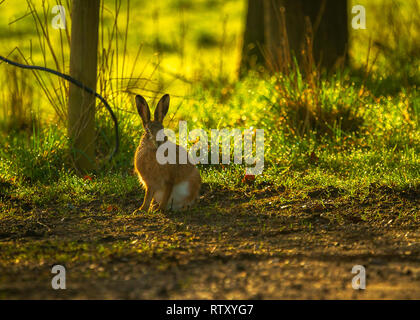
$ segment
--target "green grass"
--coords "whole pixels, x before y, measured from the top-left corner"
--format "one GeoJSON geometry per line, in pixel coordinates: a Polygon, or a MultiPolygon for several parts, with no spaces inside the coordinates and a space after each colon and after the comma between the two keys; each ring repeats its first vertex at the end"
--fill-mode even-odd
{"type": "MultiPolygon", "coordinates": [[[[260,128],[265,130],[265,169],[252,186],[243,183],[245,167],[241,166],[200,166],[203,180],[211,186],[234,189],[263,188],[266,184],[300,190],[335,187],[350,195],[374,185],[384,185],[399,189],[418,189],[420,172],[419,98],[415,73],[393,72],[392,65],[398,60],[398,65],[413,70],[419,69],[417,55],[405,60],[404,48],[413,53],[413,45],[407,37],[398,41],[389,34],[389,45],[402,54],[385,57],[382,52],[377,63],[369,75],[352,68],[334,76],[320,76],[312,85],[299,73],[287,76],[277,75],[270,77],[252,73],[246,78],[238,80],[235,73],[239,59],[241,30],[243,21],[244,1],[167,1],[157,4],[147,1],[131,1],[126,63],[148,80],[138,91],[153,99],[157,96],[148,90],[163,89],[173,97],[168,118],[164,125],[176,130],[178,120],[187,120],[189,129],[202,128],[210,132],[210,128],[260,128]],[[134,67],[137,48],[142,44],[140,63],[134,67]],[[222,29],[211,27],[216,23],[226,26],[225,36],[222,29]],[[157,47],[162,51],[159,59],[153,54],[157,47]],[[153,71],[158,60],[161,65],[157,72],[153,71]]],[[[21,131],[3,130],[0,134],[0,178],[2,196],[16,196],[39,205],[51,203],[72,204],[100,199],[135,195],[141,201],[142,192],[133,173],[133,155],[142,133],[141,123],[133,104],[133,93],[115,92],[107,94],[118,116],[121,134],[121,150],[111,164],[106,163],[106,158],[113,146],[112,124],[103,109],[97,112],[97,149],[99,170],[90,179],[77,176],[73,170],[67,146],[66,132],[63,124],[53,125],[58,119],[29,72],[27,83],[33,83],[33,95],[29,101],[31,113],[29,129],[21,131]]],[[[32,16],[27,16],[11,25],[7,24],[26,14],[27,2],[22,0],[19,4],[2,3],[0,14],[2,40],[1,54],[6,54],[17,46],[37,64],[42,64],[43,57],[39,45],[35,43],[29,52],[28,35],[35,36],[32,16]]],[[[368,39],[379,26],[372,24],[373,16],[384,3],[377,1],[366,5],[368,12],[368,30],[352,32],[351,56],[354,66],[363,69],[369,44],[368,39]]],[[[105,1],[104,31],[110,30],[113,22],[114,1],[105,1]]],[[[60,51],[60,36],[50,30],[53,48],[68,62],[68,50],[60,51]]],[[[127,5],[123,2],[118,19],[119,32],[124,33],[127,5]]],[[[410,5],[394,4],[406,21],[414,21],[410,15],[410,5]]],[[[128,70],[122,70],[122,58],[118,57],[120,69],[103,77],[126,76],[128,70]]],[[[3,85],[3,106],[10,101],[4,98],[8,88],[3,85]]],[[[121,54],[124,37],[120,34],[119,50],[121,54]]],[[[46,64],[54,66],[51,58],[47,53],[46,64]]],[[[37,6],[40,16],[43,17],[41,6],[37,6]]],[[[124,89],[117,84],[114,90],[124,89]]],[[[69,65],[64,63],[64,72],[69,65]]]]}
{"type": "MultiPolygon", "coordinates": [[[[203,180],[212,186],[232,189],[261,188],[266,184],[300,190],[335,187],[348,194],[367,189],[372,185],[384,185],[399,189],[418,189],[420,173],[419,145],[420,140],[418,115],[413,107],[418,99],[418,94],[415,90],[393,96],[376,97],[368,91],[359,98],[359,91],[356,85],[351,86],[348,80],[322,81],[323,100],[320,107],[326,109],[326,114],[347,114],[337,106],[357,103],[358,116],[363,120],[354,128],[344,131],[338,122],[325,123],[325,127],[330,129],[319,134],[316,127],[302,134],[297,133],[294,125],[296,120],[283,102],[283,91],[276,89],[277,79],[257,79],[250,77],[232,86],[229,96],[220,101],[220,97],[210,97],[208,92],[201,89],[184,105],[186,110],[194,110],[192,120],[181,112],[171,121],[166,120],[169,126],[176,130],[176,119],[188,119],[190,128],[247,128],[251,126],[265,129],[265,166],[263,174],[258,176],[253,186],[249,186],[243,182],[245,167],[240,165],[200,165],[203,180]],[[334,113],[327,108],[338,108],[334,113]],[[219,114],[214,111],[220,109],[219,114]]],[[[1,175],[3,184],[11,184],[3,193],[22,197],[38,205],[54,202],[64,204],[78,204],[104,198],[112,199],[128,195],[141,199],[142,191],[133,172],[132,166],[135,147],[139,140],[141,132],[138,119],[127,120],[120,118],[122,130],[121,151],[111,165],[106,165],[91,177],[79,177],[73,173],[67,150],[67,142],[59,128],[54,126],[35,131],[31,134],[20,133],[11,138],[3,135],[1,139],[5,146],[1,151],[1,175]]],[[[298,99],[305,90],[288,93],[298,99]]],[[[106,120],[102,126],[111,132],[111,127],[107,129],[106,120]]]]}

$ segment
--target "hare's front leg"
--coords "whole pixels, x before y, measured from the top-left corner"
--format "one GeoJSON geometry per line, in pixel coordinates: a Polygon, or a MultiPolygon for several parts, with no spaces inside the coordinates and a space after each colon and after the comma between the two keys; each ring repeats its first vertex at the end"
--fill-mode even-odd
{"type": "Polygon", "coordinates": [[[153,193],[148,189],[146,189],[146,191],[143,203],[139,210],[143,210],[147,212],[149,211],[150,205],[153,197],[153,193]]]}
{"type": "Polygon", "coordinates": [[[171,195],[173,187],[172,184],[169,184],[165,186],[164,192],[162,200],[159,205],[159,209],[162,211],[165,211],[167,207],[169,199],[171,195]]]}

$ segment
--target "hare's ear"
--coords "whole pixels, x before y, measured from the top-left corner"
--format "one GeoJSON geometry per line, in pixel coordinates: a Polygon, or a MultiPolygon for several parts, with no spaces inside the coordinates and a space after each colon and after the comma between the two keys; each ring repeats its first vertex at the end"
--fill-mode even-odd
{"type": "Polygon", "coordinates": [[[159,122],[162,123],[164,118],[168,112],[170,99],[169,94],[165,94],[159,101],[154,114],[154,120],[159,122]]]}
{"type": "Polygon", "coordinates": [[[137,110],[141,118],[142,118],[143,124],[145,126],[150,122],[150,118],[151,118],[149,107],[146,101],[141,95],[137,95],[135,99],[136,101],[137,110]]]}

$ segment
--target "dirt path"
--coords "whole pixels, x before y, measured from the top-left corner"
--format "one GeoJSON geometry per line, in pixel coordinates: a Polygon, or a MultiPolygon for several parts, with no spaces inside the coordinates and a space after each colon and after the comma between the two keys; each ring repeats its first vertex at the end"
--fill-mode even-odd
{"type": "Polygon", "coordinates": [[[206,190],[197,208],[187,213],[131,215],[139,202],[135,195],[128,195],[126,199],[104,199],[75,208],[57,204],[44,208],[35,208],[16,199],[7,199],[2,203],[3,207],[16,208],[15,212],[0,219],[0,298],[53,298],[209,299],[420,299],[420,254],[419,191],[395,192],[389,189],[377,189],[366,197],[343,198],[338,190],[331,188],[313,191],[306,195],[297,195],[267,186],[265,190],[244,192],[206,190]],[[51,290],[51,268],[52,264],[64,264],[67,271],[67,290],[51,290]],[[353,265],[363,265],[366,269],[366,290],[352,290],[353,265]]]}

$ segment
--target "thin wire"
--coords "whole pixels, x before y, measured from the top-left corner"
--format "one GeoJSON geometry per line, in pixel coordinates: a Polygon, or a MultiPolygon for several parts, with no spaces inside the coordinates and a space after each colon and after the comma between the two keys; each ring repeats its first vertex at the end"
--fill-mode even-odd
{"type": "Polygon", "coordinates": [[[114,123],[115,133],[115,147],[108,160],[110,162],[119,149],[119,137],[118,122],[116,117],[113,111],[105,99],[99,94],[89,87],[85,86],[84,84],[68,75],[62,73],[45,67],[37,66],[33,66],[21,64],[10,60],[0,55],[0,59],[9,64],[24,69],[39,70],[48,72],[60,77],[70,82],[79,87],[98,98],[104,105],[108,111],[114,123]]]}

